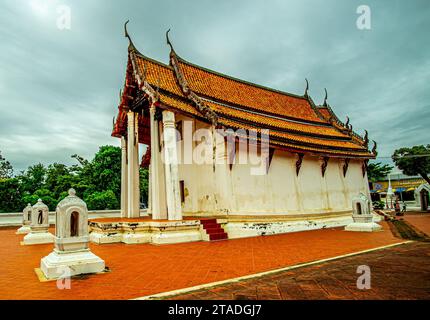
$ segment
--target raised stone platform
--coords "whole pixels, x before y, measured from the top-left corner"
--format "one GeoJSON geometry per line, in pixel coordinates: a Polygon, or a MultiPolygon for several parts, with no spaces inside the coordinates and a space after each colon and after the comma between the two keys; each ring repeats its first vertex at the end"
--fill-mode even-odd
{"type": "Polygon", "coordinates": [[[279,234],[328,228],[335,228],[344,227],[352,223],[351,211],[317,214],[273,215],[254,215],[246,216],[234,215],[210,217],[186,217],[181,221],[153,220],[149,217],[144,217],[132,219],[125,218],[111,219],[94,219],[89,221],[90,231],[90,241],[98,244],[115,243],[137,244],[141,243],[164,244],[200,241],[208,241],[240,238],[279,234]],[[207,232],[212,229],[205,227],[204,220],[214,220],[225,233],[225,237],[214,238],[207,232]]]}
{"type": "Polygon", "coordinates": [[[352,222],[351,211],[346,211],[342,212],[313,214],[298,214],[276,215],[244,216],[237,216],[231,215],[226,219],[222,220],[218,219],[219,222],[223,221],[221,224],[227,233],[230,239],[280,234],[294,232],[307,231],[320,229],[344,227],[352,222]]]}
{"type": "Polygon", "coordinates": [[[113,243],[117,243],[122,242],[128,244],[148,243],[157,244],[166,244],[199,241],[203,240],[200,220],[193,219],[173,221],[163,220],[152,220],[148,218],[140,218],[136,219],[116,219],[118,220],[107,219],[89,220],[90,234],[90,241],[98,244],[113,243]]]}

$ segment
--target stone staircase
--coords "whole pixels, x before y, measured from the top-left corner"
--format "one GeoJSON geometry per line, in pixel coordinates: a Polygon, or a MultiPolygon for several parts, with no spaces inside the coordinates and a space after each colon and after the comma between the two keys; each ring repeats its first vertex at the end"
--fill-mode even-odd
{"type": "Polygon", "coordinates": [[[228,239],[228,235],[227,234],[222,227],[221,224],[218,223],[216,219],[204,219],[200,220],[201,224],[201,229],[204,241],[211,241],[224,240],[228,239]]]}

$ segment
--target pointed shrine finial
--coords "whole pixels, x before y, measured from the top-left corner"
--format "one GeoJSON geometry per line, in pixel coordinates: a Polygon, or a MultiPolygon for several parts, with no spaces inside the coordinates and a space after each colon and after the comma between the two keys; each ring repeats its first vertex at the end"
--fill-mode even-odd
{"type": "Polygon", "coordinates": [[[129,41],[129,45],[128,50],[131,51],[138,51],[134,45],[132,40],[129,34],[127,29],[127,25],[129,22],[129,20],[127,20],[124,25],[124,29],[125,37],[127,37],[129,41]]]}
{"type": "Polygon", "coordinates": [[[167,43],[170,47],[172,52],[173,52],[175,51],[171,42],[170,41],[169,37],[170,27],[166,32],[166,39],[167,43]]]}
{"type": "Polygon", "coordinates": [[[349,128],[349,124],[350,120],[348,116],[346,116],[347,122],[346,120],[345,127],[348,128],[349,128]]]}
{"type": "Polygon", "coordinates": [[[308,96],[309,84],[308,80],[307,79],[306,77],[305,79],[306,83],[306,87],[304,95],[306,98],[308,96]]]}
{"type": "Polygon", "coordinates": [[[325,96],[323,105],[326,106],[327,106],[327,101],[328,95],[326,87],[324,90],[325,90],[325,96]]]}

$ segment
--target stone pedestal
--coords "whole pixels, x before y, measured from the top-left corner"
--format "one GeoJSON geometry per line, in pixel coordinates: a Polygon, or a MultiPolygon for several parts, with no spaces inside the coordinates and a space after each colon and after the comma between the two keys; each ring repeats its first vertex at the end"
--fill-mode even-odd
{"type": "Polygon", "coordinates": [[[101,273],[105,268],[105,264],[103,260],[94,254],[88,249],[84,250],[69,252],[61,252],[55,250],[47,256],[41,259],[41,269],[47,279],[53,279],[59,278],[66,275],[69,276],[73,276],[81,274],[101,273]]]}
{"type": "Polygon", "coordinates": [[[20,227],[16,232],[16,234],[27,234],[31,232],[31,230],[30,226],[26,225],[24,225],[20,227]]]}
{"type": "Polygon", "coordinates": [[[54,237],[49,231],[49,210],[47,206],[39,199],[37,203],[32,207],[30,230],[30,233],[25,236],[23,240],[24,245],[32,245],[39,244],[54,243],[54,237]]]}
{"type": "Polygon", "coordinates": [[[77,197],[74,190],[70,188],[69,195],[57,205],[56,214],[56,227],[55,246],[54,251],[47,256],[41,259],[41,269],[47,279],[51,279],[82,274],[95,273],[102,272],[105,268],[105,264],[103,260],[91,252],[89,248],[88,215],[87,207],[84,201],[77,197]]]}
{"type": "Polygon", "coordinates": [[[30,224],[31,224],[32,207],[30,203],[29,202],[27,206],[23,211],[23,222],[21,227],[17,230],[16,234],[27,234],[31,232],[30,224]]]}
{"type": "Polygon", "coordinates": [[[53,243],[54,241],[54,237],[51,233],[47,232],[43,232],[37,233],[32,231],[24,237],[23,242],[24,245],[31,245],[44,244],[53,243]]]}
{"type": "Polygon", "coordinates": [[[347,225],[345,228],[346,231],[370,232],[382,230],[381,226],[373,221],[373,215],[370,208],[370,202],[368,198],[364,194],[360,193],[360,195],[356,197],[352,200],[353,216],[353,222],[347,225]]]}

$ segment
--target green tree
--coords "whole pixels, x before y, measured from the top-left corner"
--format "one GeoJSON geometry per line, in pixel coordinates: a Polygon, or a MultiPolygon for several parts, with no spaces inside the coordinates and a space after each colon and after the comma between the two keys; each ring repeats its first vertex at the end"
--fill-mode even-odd
{"type": "Polygon", "coordinates": [[[13,168],[9,161],[7,161],[1,154],[1,150],[0,152],[0,179],[2,179],[11,178],[13,175],[13,168]]]}
{"type": "Polygon", "coordinates": [[[46,177],[45,181],[44,188],[51,191],[53,197],[57,199],[60,198],[61,194],[66,192],[78,182],[76,180],[77,176],[71,173],[69,168],[63,164],[55,163],[49,165],[46,171],[46,177]]]}
{"type": "Polygon", "coordinates": [[[73,170],[78,176],[77,182],[75,185],[78,194],[82,194],[84,198],[96,192],[100,192],[110,190],[114,192],[116,198],[120,199],[121,171],[121,150],[119,147],[109,146],[102,146],[96,154],[93,160],[89,161],[77,155],[71,156],[79,162],[79,165],[74,166],[73,170]]]}
{"type": "Polygon", "coordinates": [[[22,200],[22,195],[20,189],[20,183],[19,179],[15,178],[9,178],[5,179],[0,179],[0,212],[15,212],[23,210],[25,206],[22,200]]]}
{"type": "Polygon", "coordinates": [[[423,145],[420,145],[409,148],[405,147],[396,150],[392,156],[392,158],[396,165],[404,174],[409,175],[419,175],[430,184],[430,179],[428,175],[430,172],[430,145],[425,146],[423,145]]]}
{"type": "Polygon", "coordinates": [[[147,206],[148,204],[148,186],[149,176],[149,172],[147,168],[140,168],[140,172],[139,170],[140,176],[140,194],[141,200],[146,203],[147,206]]]}
{"type": "Polygon", "coordinates": [[[35,165],[28,167],[28,169],[20,174],[18,177],[20,180],[20,185],[23,193],[28,194],[34,194],[35,191],[43,188],[46,180],[46,176],[47,170],[43,164],[40,163],[35,165]]]}
{"type": "MultiPolygon", "coordinates": [[[[63,164],[57,163],[51,164],[46,167],[40,163],[29,167],[14,178],[0,178],[0,212],[20,212],[27,203],[35,204],[40,197],[51,210],[55,210],[56,204],[66,196],[68,189],[72,187],[76,189],[78,195],[86,201],[90,210],[115,209],[120,209],[121,181],[121,148],[112,146],[102,146],[91,161],[77,155],[71,156],[77,160],[77,164],[69,167],[63,164]]],[[[147,168],[140,168],[140,174],[141,198],[147,203],[148,191],[148,172],[147,168]]]]}
{"type": "Polygon", "coordinates": [[[373,183],[374,182],[380,181],[387,177],[388,174],[393,168],[394,167],[387,164],[382,165],[382,163],[378,162],[376,163],[370,163],[367,168],[368,180],[373,183]]]}
{"type": "Polygon", "coordinates": [[[92,210],[108,210],[117,209],[119,208],[119,204],[118,200],[115,195],[115,193],[111,190],[106,190],[108,191],[95,192],[85,197],[84,200],[87,204],[87,207],[92,210]]]}

